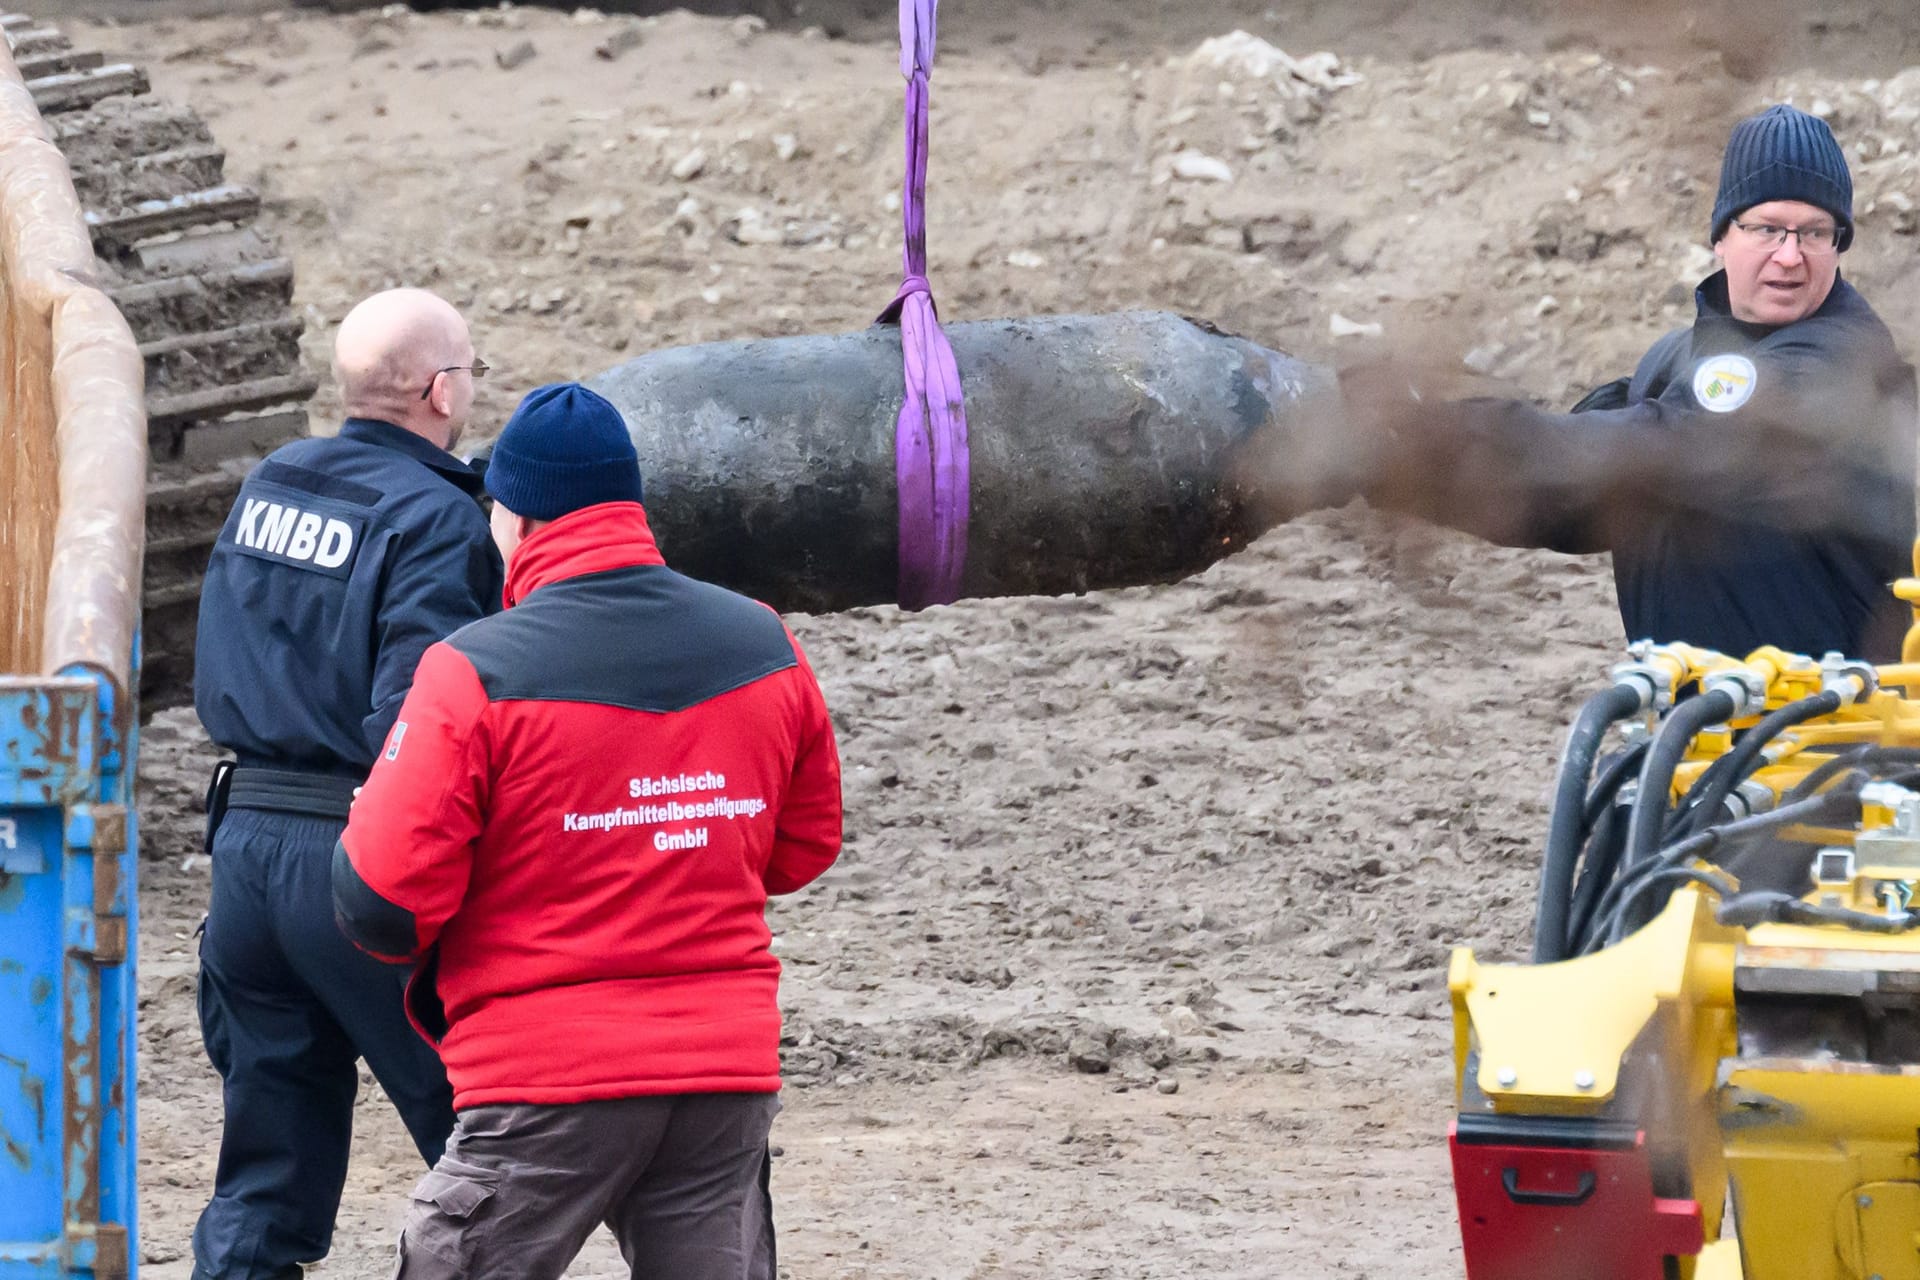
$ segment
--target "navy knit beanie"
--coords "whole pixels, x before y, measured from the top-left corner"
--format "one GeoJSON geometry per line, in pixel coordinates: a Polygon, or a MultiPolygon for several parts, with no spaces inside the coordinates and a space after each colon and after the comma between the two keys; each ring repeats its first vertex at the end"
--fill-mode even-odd
{"type": "Polygon", "coordinates": [[[1837,248],[1844,252],[1852,242],[1852,181],[1845,157],[1829,126],[1822,120],[1783,103],[1739,122],[1732,132],[1725,152],[1718,196],[1713,209],[1710,243],[1716,243],[1724,236],[1731,221],[1750,207],[1776,200],[1801,201],[1831,213],[1838,223],[1837,248]]]}
{"type": "Polygon", "coordinates": [[[512,414],[493,448],[485,476],[486,490],[514,515],[549,521],[598,503],[643,500],[636,452],[621,414],[610,402],[580,384],[570,382],[545,385],[529,393],[512,414]]]}

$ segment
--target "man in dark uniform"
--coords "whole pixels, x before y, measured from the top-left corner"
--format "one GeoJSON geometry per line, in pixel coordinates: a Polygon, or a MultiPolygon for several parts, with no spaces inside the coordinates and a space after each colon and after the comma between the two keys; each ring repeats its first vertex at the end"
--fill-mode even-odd
{"type": "Polygon", "coordinates": [[[1839,274],[1839,257],[1853,242],[1852,183],[1844,155],[1825,122],[1783,104],[1739,123],[1727,146],[1709,239],[1723,266],[1696,290],[1697,320],[1655,343],[1633,376],[1600,387],[1565,416],[1514,401],[1478,400],[1402,407],[1370,497],[1505,542],[1576,552],[1612,550],[1621,615],[1629,638],[1692,643],[1740,657],[1765,644],[1817,657],[1829,649],[1880,661],[1897,657],[1905,611],[1887,588],[1910,570],[1913,543],[1916,413],[1913,375],[1876,312],[1839,274]]]}
{"type": "Polygon", "coordinates": [[[403,1008],[403,977],[349,945],[334,924],[328,866],[353,796],[388,738],[422,652],[450,633],[499,607],[504,575],[480,501],[481,476],[448,452],[466,425],[481,364],[463,320],[447,302],[421,290],[394,290],[365,299],[340,324],[334,367],[348,417],[336,437],[301,440],[279,449],[249,475],[211,557],[201,603],[195,682],[197,711],[211,738],[236,759],[216,772],[208,803],[214,887],[201,945],[200,1014],[206,1049],[224,1084],[225,1119],[214,1193],[194,1232],[195,1280],[281,1280],[327,1254],[347,1166],[360,1057],[396,1106],[427,1165],[437,1161],[453,1123],[451,1090],[435,1051],[413,1032],[403,1008]]]}

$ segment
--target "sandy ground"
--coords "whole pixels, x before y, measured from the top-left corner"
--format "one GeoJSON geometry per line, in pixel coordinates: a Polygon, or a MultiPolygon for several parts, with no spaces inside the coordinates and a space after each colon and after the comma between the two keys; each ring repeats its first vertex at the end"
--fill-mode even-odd
{"type": "MultiPolygon", "coordinates": [[[[847,771],[848,845],[831,875],[772,911],[786,968],[789,1093],[775,1134],[784,1270],[796,1277],[1446,1277],[1460,1274],[1443,1140],[1451,1091],[1444,960],[1455,942],[1510,956],[1525,946],[1544,795],[1564,722],[1621,642],[1604,562],[1502,550],[1351,510],[1304,517],[1188,583],[1071,599],[968,603],[914,617],[884,609],[795,620],[833,704],[847,771]]],[[[1920,19],[1894,4],[1784,9],[1773,45],[1722,47],[1725,16],[1616,4],[1541,23],[1546,6],[1360,4],[1302,10],[1058,0],[1030,7],[951,4],[936,82],[931,193],[933,280],[947,319],[1158,305],[1323,361],[1360,359],[1383,339],[1334,336],[1349,323],[1439,343],[1475,369],[1553,403],[1620,371],[1687,310],[1725,125],[1772,97],[1819,108],[1854,149],[1862,241],[1846,266],[1913,350],[1919,73],[1894,74],[1920,44],[1920,19]],[[1326,43],[1359,82],[1320,89],[1195,62],[1194,47],[1239,25],[1297,55],[1326,43]],[[1171,177],[1187,150],[1224,163],[1230,182],[1171,177]]],[[[296,257],[315,367],[347,305],[375,287],[423,283],[465,307],[490,364],[478,412],[488,428],[537,382],[593,373],[658,344],[859,327],[891,295],[898,265],[899,87],[891,49],[869,41],[884,5],[770,8],[776,24],[686,15],[254,13],[67,23],[87,42],[147,63],[160,91],[196,102],[230,151],[230,172],[269,196],[268,227],[296,257]],[[594,49],[636,21],[640,44],[609,60],[594,49]]],[[[187,1235],[210,1182],[220,1101],[194,1025],[191,934],[207,895],[192,813],[211,754],[190,717],[171,712],[148,727],[142,760],[143,1249],[149,1277],[185,1277],[187,1235]]],[[[381,1276],[416,1160],[371,1089],[329,1276],[381,1276]]],[[[617,1273],[603,1238],[572,1274],[617,1273]]]]}

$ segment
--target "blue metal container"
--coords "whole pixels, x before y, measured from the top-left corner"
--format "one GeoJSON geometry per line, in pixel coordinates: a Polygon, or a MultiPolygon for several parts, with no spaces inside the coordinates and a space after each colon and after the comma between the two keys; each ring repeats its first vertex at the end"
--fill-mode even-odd
{"type": "Polygon", "coordinates": [[[77,667],[57,677],[0,676],[0,1280],[83,1277],[113,1280],[134,1275],[137,1256],[134,1123],[136,839],[131,780],[132,717],[116,713],[110,681],[77,667]]]}

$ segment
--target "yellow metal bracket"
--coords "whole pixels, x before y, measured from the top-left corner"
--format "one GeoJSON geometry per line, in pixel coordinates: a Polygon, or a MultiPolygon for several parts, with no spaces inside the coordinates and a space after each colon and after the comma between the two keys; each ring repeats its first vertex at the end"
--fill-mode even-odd
{"type": "Polygon", "coordinates": [[[1677,892],[1659,918],[1620,943],[1589,956],[1547,965],[1481,965],[1466,948],[1454,951],[1448,975],[1456,1026],[1456,1078],[1465,1079],[1469,1054],[1476,1040],[1480,1053],[1476,1083],[1497,1111],[1521,1111],[1533,1114],[1589,1113],[1614,1095],[1621,1059],[1663,1004],[1729,1009],[1732,1002],[1733,945],[1738,935],[1713,923],[1711,902],[1696,889],[1677,892]]]}

